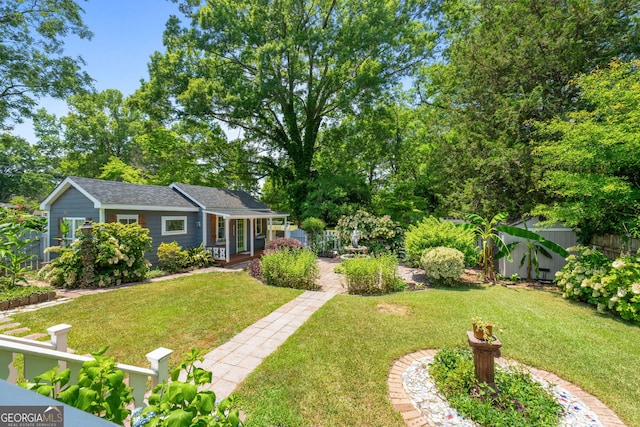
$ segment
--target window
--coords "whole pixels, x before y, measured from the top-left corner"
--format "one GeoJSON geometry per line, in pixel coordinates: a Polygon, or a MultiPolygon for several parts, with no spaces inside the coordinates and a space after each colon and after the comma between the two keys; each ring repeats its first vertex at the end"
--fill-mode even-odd
{"type": "Polygon", "coordinates": [[[263,233],[263,219],[256,219],[256,224],[255,231],[256,235],[262,235],[263,233]]]}
{"type": "Polygon", "coordinates": [[[174,235],[187,234],[187,216],[162,216],[162,235],[174,235]]]}
{"type": "MultiPolygon", "coordinates": [[[[85,222],[85,218],[78,218],[67,217],[63,218],[63,224],[65,221],[68,226],[68,231],[62,237],[64,241],[69,242],[75,241],[77,238],[76,234],[85,222]]],[[[65,226],[61,224],[60,227],[60,232],[65,231],[65,226]]]]}
{"type": "Polygon", "coordinates": [[[220,217],[217,217],[217,228],[216,241],[222,242],[226,240],[225,229],[225,222],[224,218],[220,217]]]}
{"type": "Polygon", "coordinates": [[[126,214],[118,214],[117,217],[117,222],[124,224],[129,224],[138,223],[138,215],[126,214]]]}

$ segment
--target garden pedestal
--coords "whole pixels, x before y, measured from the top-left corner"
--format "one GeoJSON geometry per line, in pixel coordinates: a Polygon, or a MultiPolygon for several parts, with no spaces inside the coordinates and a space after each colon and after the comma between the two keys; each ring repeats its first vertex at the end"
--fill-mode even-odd
{"type": "Polygon", "coordinates": [[[467,334],[468,338],[468,342],[473,351],[475,367],[475,374],[479,383],[485,383],[491,387],[494,391],[497,391],[495,384],[494,365],[494,361],[495,357],[500,357],[500,349],[502,345],[500,341],[494,337],[493,341],[487,341],[475,338],[472,331],[468,331],[467,334]]]}

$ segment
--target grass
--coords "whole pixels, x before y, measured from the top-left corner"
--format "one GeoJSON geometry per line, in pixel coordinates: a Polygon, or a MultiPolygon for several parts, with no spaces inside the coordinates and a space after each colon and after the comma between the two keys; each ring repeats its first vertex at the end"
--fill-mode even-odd
{"type": "Polygon", "coordinates": [[[227,341],[242,330],[301,293],[295,290],[264,286],[244,273],[225,273],[203,274],[139,285],[111,292],[84,296],[67,303],[31,312],[12,315],[15,320],[35,332],[45,332],[48,327],[61,323],[73,325],[69,335],[69,346],[79,354],[89,353],[109,345],[108,355],[114,356],[118,362],[145,366],[149,364],[144,355],[160,346],[172,349],[171,365],[176,366],[184,354],[193,347],[209,351],[227,341]]]}
{"type": "MultiPolygon", "coordinates": [[[[404,421],[387,399],[387,380],[390,367],[397,358],[420,349],[465,344],[472,317],[478,316],[501,327],[494,332],[503,343],[502,352],[504,356],[554,373],[593,394],[615,411],[629,426],[640,427],[640,369],[640,328],[610,316],[598,314],[592,307],[562,299],[558,292],[488,286],[467,287],[410,292],[372,297],[336,296],[318,311],[274,353],[255,370],[237,391],[243,400],[242,409],[249,414],[248,426],[404,426],[404,421]]],[[[193,347],[209,350],[228,340],[233,335],[300,293],[293,290],[263,286],[243,273],[213,273],[141,285],[117,291],[79,298],[70,303],[14,316],[16,320],[35,331],[63,322],[71,324],[70,345],[82,354],[97,349],[106,343],[118,361],[145,365],[144,354],[159,346],[175,349],[174,364],[181,354],[193,347]]]]}
{"type": "Polygon", "coordinates": [[[479,286],[453,289],[440,289],[375,297],[336,296],[318,311],[286,342],[257,368],[237,391],[244,401],[243,408],[249,415],[248,426],[331,426],[340,425],[363,426],[404,426],[404,422],[387,399],[387,379],[393,360],[417,350],[466,343],[466,332],[474,315],[499,324],[502,330],[494,331],[503,344],[503,356],[552,372],[592,393],[615,411],[630,426],[640,426],[640,390],[637,386],[640,382],[640,328],[594,311],[591,307],[562,299],[558,292],[479,286]]]}

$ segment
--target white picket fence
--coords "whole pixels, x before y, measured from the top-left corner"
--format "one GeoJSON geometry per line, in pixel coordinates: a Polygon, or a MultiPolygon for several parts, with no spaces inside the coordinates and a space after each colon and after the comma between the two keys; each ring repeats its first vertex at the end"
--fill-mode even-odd
{"type": "MultiPolygon", "coordinates": [[[[321,247],[326,250],[340,250],[341,245],[339,240],[335,231],[325,231],[323,236],[323,240],[320,244],[321,247]]],[[[304,230],[300,229],[296,229],[292,230],[287,229],[285,232],[285,237],[293,238],[299,241],[304,245],[308,245],[308,238],[307,234],[304,230]]]]}
{"type": "MultiPolygon", "coordinates": [[[[24,377],[31,381],[37,376],[57,366],[71,369],[71,381],[75,381],[84,362],[92,360],[92,357],[72,354],[67,352],[67,335],[72,326],[61,324],[52,327],[47,330],[51,338],[48,342],[39,341],[0,334],[0,378],[15,384],[17,380],[17,370],[13,364],[17,355],[23,355],[24,371],[24,377]]],[[[161,347],[147,354],[146,357],[150,364],[150,368],[145,368],[123,364],[117,364],[117,368],[123,371],[128,379],[129,386],[133,388],[135,406],[143,406],[144,398],[147,391],[147,383],[150,382],[152,387],[169,379],[168,361],[172,351],[161,347]]]]}

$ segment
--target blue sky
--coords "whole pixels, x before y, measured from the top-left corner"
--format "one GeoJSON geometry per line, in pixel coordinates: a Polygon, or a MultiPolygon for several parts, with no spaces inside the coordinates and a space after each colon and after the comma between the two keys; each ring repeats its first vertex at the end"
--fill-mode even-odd
{"type": "MultiPolygon", "coordinates": [[[[147,65],[151,54],[155,51],[163,51],[162,35],[166,22],[171,14],[180,15],[177,5],[168,0],[92,0],[86,1],[78,0],[79,4],[84,10],[83,20],[95,36],[89,41],[71,37],[65,38],[65,53],[71,56],[82,56],[87,64],[85,69],[95,81],[94,86],[96,90],[117,89],[127,96],[133,93],[138,87],[141,79],[148,79],[147,65]]],[[[65,102],[44,98],[39,106],[59,116],[67,113],[65,102]]],[[[31,121],[15,127],[14,134],[21,136],[35,143],[31,121]]]]}

